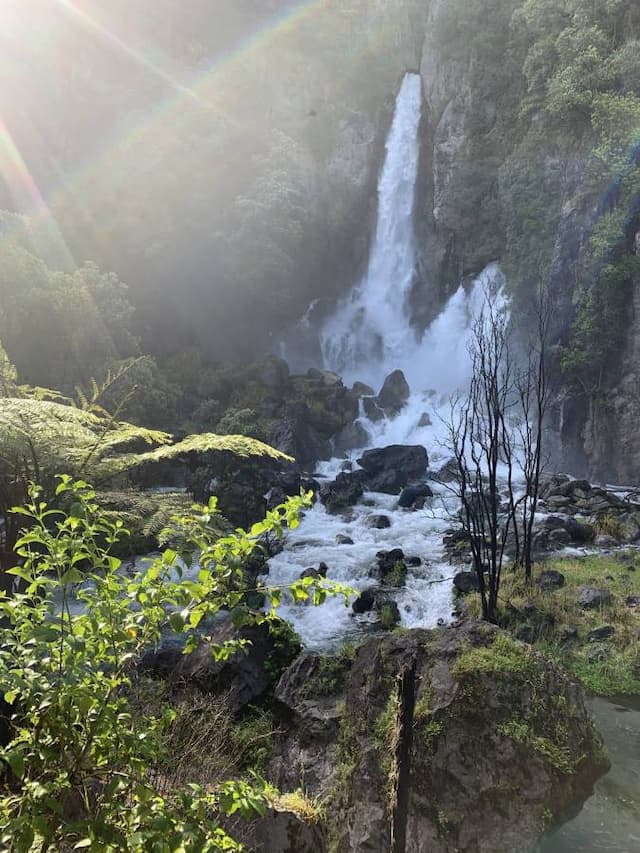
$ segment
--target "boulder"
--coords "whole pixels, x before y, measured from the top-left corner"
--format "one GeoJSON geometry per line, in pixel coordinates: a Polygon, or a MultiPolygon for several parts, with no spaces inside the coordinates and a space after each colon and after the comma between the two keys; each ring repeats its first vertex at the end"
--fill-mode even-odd
{"type": "Polygon", "coordinates": [[[565,577],[561,572],[554,570],[546,570],[541,573],[537,580],[539,588],[544,591],[549,591],[562,588],[565,584],[565,577]]]}
{"type": "Polygon", "coordinates": [[[212,630],[212,642],[201,642],[191,654],[184,655],[181,646],[165,644],[158,649],[144,654],[139,664],[139,672],[153,678],[160,678],[174,685],[195,687],[205,694],[223,695],[230,709],[235,711],[258,699],[272,687],[282,671],[300,653],[301,645],[296,636],[287,629],[282,638],[273,623],[250,625],[237,629],[234,624],[232,616],[228,614],[218,621],[212,630]],[[212,651],[212,644],[216,646],[231,640],[241,640],[247,642],[246,646],[226,660],[215,660],[212,651]]]}
{"type": "Polygon", "coordinates": [[[404,406],[407,402],[410,396],[410,389],[402,370],[395,370],[386,377],[376,400],[378,406],[387,413],[391,415],[397,414],[404,406]]]}
{"type": "Polygon", "coordinates": [[[379,551],[376,556],[377,560],[377,566],[380,579],[383,584],[389,586],[398,587],[403,586],[406,580],[407,570],[407,565],[404,559],[404,555],[401,549],[397,548],[389,551],[379,551]]]}
{"type": "Polygon", "coordinates": [[[418,484],[416,485],[406,486],[402,491],[398,500],[398,506],[401,508],[411,509],[422,508],[417,506],[419,499],[429,498],[433,497],[433,492],[427,484],[418,484]]]}
{"type": "Polygon", "coordinates": [[[366,517],[364,521],[365,526],[376,529],[385,529],[391,527],[391,521],[388,515],[380,514],[373,514],[366,517]]]}
{"type": "Polygon", "coordinates": [[[365,413],[368,419],[374,423],[385,419],[385,413],[378,405],[373,397],[364,397],[362,400],[365,413]]]}
{"type": "Polygon", "coordinates": [[[599,642],[610,638],[614,636],[616,631],[614,626],[610,625],[605,625],[596,628],[588,632],[587,637],[588,642],[599,642]]]}
{"type": "Polygon", "coordinates": [[[363,494],[362,478],[359,472],[341,472],[334,481],[322,484],[319,491],[320,500],[326,508],[328,512],[333,514],[342,512],[357,503],[363,494]]]}
{"type": "Polygon", "coordinates": [[[364,589],[352,604],[352,609],[355,614],[362,614],[370,611],[374,609],[376,600],[376,590],[373,588],[364,589]]]}
{"type": "Polygon", "coordinates": [[[339,533],[336,536],[336,543],[344,545],[353,545],[354,541],[351,537],[345,534],[339,533]]]}
{"type": "MultiPolygon", "coordinates": [[[[286,791],[295,788],[303,777],[309,794],[316,797],[335,796],[327,817],[330,848],[340,852],[388,853],[391,849],[391,814],[398,816],[406,832],[405,853],[495,853],[514,853],[533,848],[545,826],[575,813],[593,790],[593,784],[610,766],[585,704],[583,690],[564,671],[493,626],[472,621],[453,627],[430,631],[414,630],[366,639],[329,696],[325,681],[309,678],[309,668],[297,668],[297,661],[283,676],[275,693],[288,725],[276,745],[277,757],[271,762],[272,781],[286,791]],[[333,740],[327,725],[321,752],[309,733],[309,713],[332,720],[340,714],[333,740]]],[[[329,667],[332,659],[316,658],[316,667],[329,667]]]]}
{"type": "Polygon", "coordinates": [[[355,382],[353,385],[351,390],[354,395],[358,397],[375,397],[375,392],[373,388],[365,383],[359,382],[355,382]]]}
{"type": "Polygon", "coordinates": [[[391,445],[381,448],[377,448],[365,451],[357,461],[364,471],[363,481],[367,489],[392,494],[399,494],[403,487],[425,475],[428,462],[427,450],[422,445],[391,445]]]}
{"type": "Polygon", "coordinates": [[[608,589],[598,588],[587,586],[582,586],[579,591],[578,602],[581,607],[585,609],[595,609],[610,604],[613,598],[612,594],[608,589]]]}
{"type": "Polygon", "coordinates": [[[364,447],[368,444],[370,437],[369,433],[359,421],[355,421],[345,426],[336,436],[334,440],[334,451],[339,454],[364,447]]]}
{"type": "Polygon", "coordinates": [[[431,479],[437,482],[444,483],[449,483],[457,481],[459,474],[459,467],[455,458],[450,458],[436,471],[430,474],[431,479]]]}
{"type": "Polygon", "coordinates": [[[479,592],[480,588],[480,584],[476,572],[461,571],[456,574],[453,580],[453,587],[461,594],[468,594],[472,592],[479,592]]]}

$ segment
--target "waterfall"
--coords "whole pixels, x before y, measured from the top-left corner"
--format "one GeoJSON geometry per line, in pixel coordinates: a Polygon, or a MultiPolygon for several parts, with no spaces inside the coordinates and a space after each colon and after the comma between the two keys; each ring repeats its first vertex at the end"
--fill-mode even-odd
{"type": "Polygon", "coordinates": [[[422,96],[420,76],[409,72],[405,76],[397,98],[394,116],[386,145],[386,155],[378,186],[378,211],[376,231],[365,277],[338,306],[333,316],[325,324],[320,334],[323,359],[326,366],[343,376],[346,380],[378,381],[383,365],[399,358],[411,334],[407,306],[415,268],[415,250],[413,224],[414,199],[419,157],[419,130],[422,96]]]}
{"type": "MultiPolygon", "coordinates": [[[[402,82],[386,147],[386,156],[378,186],[378,218],[367,273],[321,326],[320,339],[324,366],[340,374],[349,383],[360,379],[378,390],[387,374],[400,367],[411,387],[411,398],[396,417],[371,423],[361,407],[360,418],[370,437],[369,445],[421,444],[428,448],[431,466],[435,468],[450,455],[445,448],[451,395],[467,386],[472,372],[468,348],[472,333],[472,319],[480,313],[486,294],[501,289],[502,277],[497,264],[490,264],[468,289],[460,286],[422,337],[412,328],[408,300],[415,272],[413,213],[419,154],[419,128],[422,96],[420,76],[408,73],[402,82]]],[[[319,502],[307,514],[299,528],[288,533],[284,551],[270,559],[269,582],[284,586],[297,579],[303,569],[327,562],[330,578],[362,591],[372,586],[370,571],[379,550],[401,547],[406,555],[419,557],[419,565],[409,570],[405,587],[392,592],[404,627],[430,627],[451,620],[451,577],[457,570],[446,561],[441,540],[460,504],[445,488],[433,482],[434,500],[427,512],[407,512],[397,507],[397,496],[371,493],[346,516],[331,516],[319,502]],[[366,523],[371,511],[387,514],[391,526],[379,531],[366,523]],[[346,535],[354,542],[350,545],[340,542],[346,535]]],[[[367,616],[355,618],[339,599],[330,599],[321,607],[299,607],[286,597],[278,612],[292,623],[308,647],[326,648],[366,629],[367,616]]],[[[335,477],[343,460],[334,460],[319,467],[318,476],[335,477]]],[[[309,337],[312,307],[301,323],[300,330],[309,337]]]]}

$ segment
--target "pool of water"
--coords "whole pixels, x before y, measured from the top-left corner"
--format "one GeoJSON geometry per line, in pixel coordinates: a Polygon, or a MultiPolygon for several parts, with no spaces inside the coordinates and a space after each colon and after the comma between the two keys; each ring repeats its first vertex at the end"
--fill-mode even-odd
{"type": "Polygon", "coordinates": [[[604,739],[612,765],[610,772],[597,782],[594,793],[578,815],[545,839],[538,849],[538,853],[625,853],[640,853],[640,697],[616,699],[593,698],[589,701],[596,724],[604,739]]]}

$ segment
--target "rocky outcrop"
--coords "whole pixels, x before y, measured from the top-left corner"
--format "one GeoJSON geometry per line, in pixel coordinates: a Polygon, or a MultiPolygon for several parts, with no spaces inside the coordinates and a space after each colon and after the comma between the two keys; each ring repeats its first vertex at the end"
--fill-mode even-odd
{"type": "Polygon", "coordinates": [[[228,707],[235,711],[264,695],[273,686],[283,669],[288,666],[300,651],[300,643],[286,623],[259,624],[236,628],[231,616],[225,616],[211,629],[212,641],[202,642],[191,654],[185,655],[181,646],[167,642],[158,649],[145,653],[139,664],[139,671],[145,675],[165,680],[174,688],[194,687],[204,693],[223,696],[228,707]],[[239,640],[246,644],[245,648],[239,650],[225,660],[215,660],[212,647],[239,640]]]}
{"type": "Polygon", "coordinates": [[[533,845],[545,825],[580,805],[608,765],[585,705],[582,690],[568,676],[527,647],[487,624],[469,623],[439,631],[413,630],[384,639],[373,637],[359,648],[352,663],[343,659],[324,659],[311,654],[299,659],[283,674],[275,693],[286,733],[279,742],[271,770],[275,781],[285,788],[303,783],[309,793],[330,798],[331,807],[327,812],[332,849],[345,853],[384,853],[397,848],[410,853],[517,853],[533,845]],[[391,839],[406,838],[405,847],[394,847],[391,839]]]}
{"type": "Polygon", "coordinates": [[[368,490],[397,494],[409,483],[425,476],[428,460],[427,451],[420,445],[391,445],[389,446],[365,451],[358,461],[364,472],[363,479],[365,486],[368,490]]]}
{"type": "Polygon", "coordinates": [[[399,369],[394,371],[386,377],[380,392],[375,401],[377,405],[383,412],[389,416],[393,416],[399,413],[406,404],[410,396],[410,389],[403,372],[399,369]]]}

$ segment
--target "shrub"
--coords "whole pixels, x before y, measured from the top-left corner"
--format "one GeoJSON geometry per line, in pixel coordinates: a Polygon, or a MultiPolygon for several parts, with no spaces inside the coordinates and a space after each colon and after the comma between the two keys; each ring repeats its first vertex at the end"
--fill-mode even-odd
{"type": "MultiPolygon", "coordinates": [[[[167,736],[177,713],[161,701],[149,704],[147,714],[139,713],[139,695],[144,686],[137,674],[137,662],[143,651],[156,646],[167,630],[185,636],[185,654],[194,648],[203,634],[201,628],[222,609],[239,607],[242,596],[237,558],[252,551],[258,536],[296,522],[303,499],[297,499],[272,511],[263,523],[220,539],[208,527],[215,504],[196,508],[179,522],[184,531],[182,561],[176,551],[167,548],[142,575],[127,576],[113,550],[127,535],[121,520],[109,518],[97,505],[94,491],[86,484],[63,477],[57,491],[72,506],[68,513],[50,509],[33,486],[27,506],[16,510],[28,523],[16,547],[23,564],[11,572],[23,583],[23,591],[0,599],[0,690],[11,709],[9,741],[0,751],[0,765],[9,781],[0,792],[0,845],[12,851],[81,849],[85,848],[136,851],[210,851],[239,849],[219,825],[221,814],[259,815],[265,809],[261,788],[215,777],[207,789],[195,783],[172,787],[158,784],[167,765],[167,736]],[[195,550],[198,555],[198,571],[186,577],[181,566],[189,565],[195,550]]],[[[318,599],[338,588],[323,579],[313,589],[293,587],[294,596],[318,599]]],[[[214,647],[214,657],[222,660],[237,651],[242,642],[232,640],[214,647]]],[[[268,590],[275,608],[281,591],[268,590]]],[[[273,611],[255,618],[274,619],[273,611]]]]}

